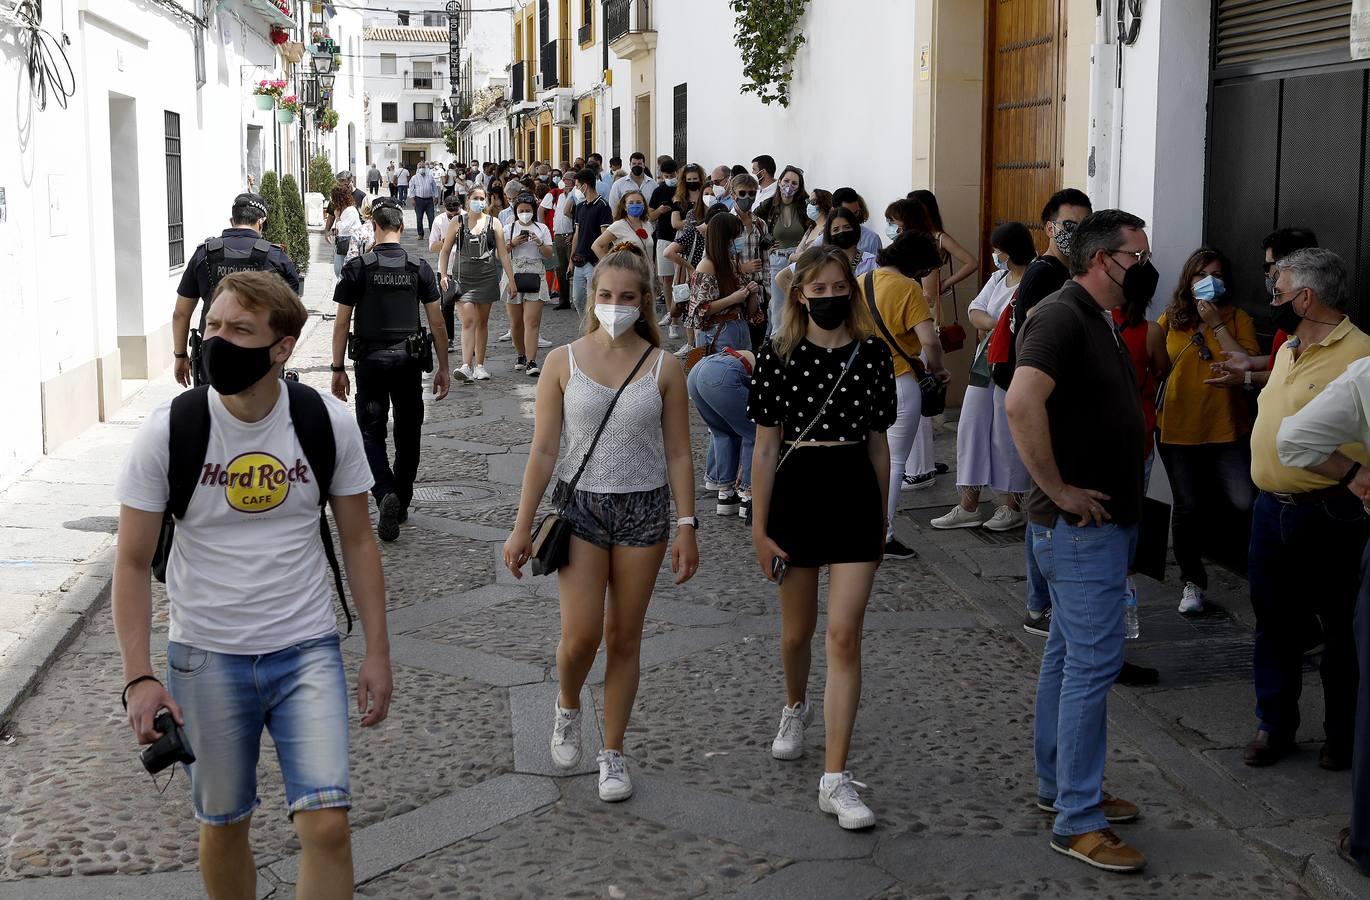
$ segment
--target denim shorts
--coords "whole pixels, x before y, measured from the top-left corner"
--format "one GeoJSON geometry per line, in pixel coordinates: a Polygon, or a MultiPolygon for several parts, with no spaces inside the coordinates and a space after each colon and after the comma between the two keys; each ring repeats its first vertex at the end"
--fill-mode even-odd
{"type": "Polygon", "coordinates": [[[199,822],[219,827],[247,819],[259,804],[256,776],[263,726],[271,733],[285,784],[289,815],[304,811],[350,807],[347,690],[337,633],[263,655],[222,654],[174,642],[168,645],[167,689],[182,709],[186,733],[197,761],[189,766],[195,815],[199,822]]]}
{"type": "MultiPolygon", "coordinates": [[[[667,541],[670,533],[670,490],[668,485],[648,491],[620,493],[598,493],[576,490],[566,508],[566,515],[575,536],[606,551],[613,546],[648,547],[667,541]]],[[[560,482],[557,497],[566,490],[566,482],[560,482]]]]}

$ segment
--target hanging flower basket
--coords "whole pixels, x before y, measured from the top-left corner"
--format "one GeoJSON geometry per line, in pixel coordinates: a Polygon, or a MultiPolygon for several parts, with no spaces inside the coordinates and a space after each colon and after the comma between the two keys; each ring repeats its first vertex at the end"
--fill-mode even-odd
{"type": "Polygon", "coordinates": [[[339,113],[334,109],[328,108],[316,117],[319,130],[324,133],[330,132],[336,129],[339,123],[339,113]]]}
{"type": "Polygon", "coordinates": [[[277,111],[277,121],[283,124],[290,124],[294,122],[297,115],[302,112],[302,107],[298,99],[295,95],[287,95],[280,101],[280,105],[277,111]]]}
{"type": "Polygon", "coordinates": [[[284,124],[292,124],[295,120],[295,113],[293,110],[283,109],[278,109],[276,112],[276,118],[279,123],[284,124]]]}
{"type": "Polygon", "coordinates": [[[282,97],[284,90],[287,85],[286,80],[261,80],[252,90],[252,94],[258,98],[265,97],[271,100],[271,104],[259,107],[264,109],[269,108],[282,97]]]}
{"type": "Polygon", "coordinates": [[[285,44],[289,39],[289,34],[284,29],[277,26],[273,26],[270,33],[271,42],[275,45],[285,44]]]}
{"type": "Polygon", "coordinates": [[[259,94],[254,96],[256,108],[260,110],[271,110],[275,105],[275,99],[268,95],[259,94]]]}

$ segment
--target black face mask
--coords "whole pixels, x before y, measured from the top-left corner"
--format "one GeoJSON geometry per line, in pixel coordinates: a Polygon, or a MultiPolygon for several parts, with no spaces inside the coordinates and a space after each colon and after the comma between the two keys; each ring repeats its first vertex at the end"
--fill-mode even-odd
{"type": "Polygon", "coordinates": [[[273,365],[270,352],[283,337],[266,346],[249,348],[235,344],[217,335],[205,340],[202,347],[205,367],[210,385],[221,395],[230,396],[240,393],[256,383],[269,373],[273,365]]]}
{"type": "Polygon", "coordinates": [[[833,246],[843,250],[848,250],[856,246],[859,241],[859,233],[854,229],[838,233],[835,233],[830,236],[829,241],[833,246]]]}
{"type": "Polygon", "coordinates": [[[1272,321],[1275,327],[1292,336],[1303,320],[1302,316],[1297,312],[1294,306],[1294,297],[1288,301],[1278,305],[1272,305],[1272,321]]]}
{"type": "Polygon", "coordinates": [[[830,331],[838,328],[848,321],[851,309],[851,296],[847,295],[824,297],[806,297],[809,315],[814,324],[823,329],[830,331]]]}
{"type": "Polygon", "coordinates": [[[641,177],[644,172],[644,167],[641,165],[634,165],[631,169],[632,177],[641,177]]]}
{"type": "Polygon", "coordinates": [[[700,182],[696,181],[687,181],[686,184],[688,190],[692,192],[700,190],[700,182]]]}
{"type": "Polygon", "coordinates": [[[1125,307],[1133,308],[1149,306],[1159,282],[1159,273],[1149,260],[1126,269],[1121,283],[1109,273],[1109,278],[1122,288],[1125,307]]]}

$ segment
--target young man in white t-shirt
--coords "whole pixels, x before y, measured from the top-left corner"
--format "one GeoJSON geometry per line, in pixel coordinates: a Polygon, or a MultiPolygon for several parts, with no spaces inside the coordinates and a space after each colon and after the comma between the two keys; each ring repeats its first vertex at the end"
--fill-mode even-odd
{"type": "MultiPolygon", "coordinates": [[[[318,482],[295,431],[282,373],[308,314],[292,290],[274,273],[230,273],[219,283],[207,320],[204,350],[208,381],[209,442],[203,465],[184,517],[179,519],[166,576],[170,615],[166,686],[152,674],[150,568],[169,497],[170,404],[158,408],[140,429],[119,477],[120,523],[113,587],[113,617],[121,651],[128,719],[140,744],[158,739],[153,720],[165,708],[183,728],[197,760],[189,768],[195,816],[200,824],[199,862],[206,892],[215,897],[254,897],[256,873],[249,841],[250,818],[258,804],[256,773],[264,724],[270,731],[283,776],[289,813],[303,849],[296,892],[301,896],[352,896],[353,878],[349,825],[348,694],[333,605],[333,590],[319,526],[320,503],[318,482]]],[[[392,687],[381,562],[368,517],[368,489],[373,485],[357,424],[344,404],[323,395],[337,450],[329,493],[351,592],[366,638],[366,654],[356,682],[361,727],[375,726],[387,716],[392,687]]]]}

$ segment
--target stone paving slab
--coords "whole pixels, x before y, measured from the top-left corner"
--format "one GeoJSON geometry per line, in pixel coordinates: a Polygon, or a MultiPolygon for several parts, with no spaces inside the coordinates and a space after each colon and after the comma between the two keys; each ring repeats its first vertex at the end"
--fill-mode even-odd
{"type": "MultiPolygon", "coordinates": [[[[798,859],[813,860],[859,859],[870,856],[878,840],[872,832],[847,832],[837,827],[833,818],[816,812],[805,814],[722,796],[630,770],[635,791],[634,796],[620,804],[627,813],[668,826],[710,836],[764,853],[798,859]]],[[[598,803],[596,780],[586,778],[567,783],[566,796],[579,802],[598,803]]]]}
{"type": "MultiPolygon", "coordinates": [[[[19,883],[0,883],[0,900],[150,900],[199,900],[204,897],[204,889],[199,872],[170,872],[141,876],[110,875],[106,876],[79,876],[61,879],[31,880],[19,883]]],[[[256,897],[260,900],[270,895],[275,886],[263,878],[258,878],[256,897]]]]}
{"type": "Polygon", "coordinates": [[[509,529],[503,529],[451,519],[412,513],[409,518],[409,523],[417,527],[483,542],[498,542],[502,545],[509,535],[509,529]]]}
{"type": "MultiPolygon", "coordinates": [[[[353,833],[354,872],[356,883],[364,883],[409,862],[497,825],[555,802],[560,796],[554,784],[547,779],[510,773],[453,793],[412,811],[353,833]]],[[[284,883],[294,884],[298,876],[298,855],[272,864],[271,872],[284,883]]]]}
{"type": "Polygon", "coordinates": [[[1315,817],[1330,814],[1351,815],[1351,775],[1350,771],[1328,772],[1317,767],[1317,751],[1321,744],[1301,745],[1301,750],[1285,758],[1274,766],[1255,768],[1244,765],[1242,748],[1211,750],[1204,754],[1219,765],[1235,784],[1259,797],[1279,815],[1289,817],[1315,817]]]}
{"type": "Polygon", "coordinates": [[[871,865],[850,861],[797,862],[764,879],[746,887],[731,895],[734,900],[830,900],[839,896],[845,900],[864,900],[875,895],[890,886],[894,879],[891,874],[871,865]]]}
{"type": "Polygon", "coordinates": [[[458,595],[426,601],[387,612],[387,625],[392,636],[414,631],[436,623],[465,616],[510,600],[523,599],[534,596],[531,591],[519,588],[490,585],[458,595]]]}
{"type": "Polygon", "coordinates": [[[582,712],[581,732],[582,752],[580,763],[571,770],[559,769],[551,762],[549,742],[554,718],[554,708],[561,688],[554,682],[517,686],[510,689],[510,702],[514,749],[515,771],[520,773],[556,777],[563,777],[581,774],[598,773],[597,755],[603,748],[600,710],[595,704],[593,694],[588,684],[582,691],[580,700],[582,712]]]}
{"type": "MultiPolygon", "coordinates": [[[[407,664],[428,670],[502,687],[544,681],[545,673],[541,668],[459,646],[439,644],[402,635],[395,635],[390,638],[392,658],[402,660],[407,664]]],[[[345,653],[359,656],[365,653],[365,638],[358,630],[343,648],[345,653]]]]}

